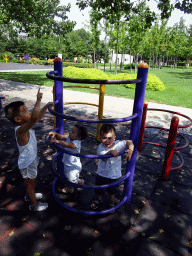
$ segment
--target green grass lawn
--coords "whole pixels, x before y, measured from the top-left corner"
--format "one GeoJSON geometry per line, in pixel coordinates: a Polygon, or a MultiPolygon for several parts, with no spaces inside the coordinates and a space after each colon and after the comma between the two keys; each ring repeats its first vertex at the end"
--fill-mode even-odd
{"type": "MultiPolygon", "coordinates": [[[[151,102],[161,103],[171,105],[192,108],[192,69],[172,69],[168,67],[163,67],[162,69],[158,70],[149,69],[149,73],[154,74],[163,82],[166,88],[163,92],[155,91],[146,91],[145,100],[151,102]]],[[[11,73],[4,72],[0,72],[0,79],[27,83],[32,84],[49,86],[53,86],[54,82],[46,77],[46,71],[25,71],[23,72],[9,72],[11,73]]],[[[127,98],[134,99],[134,95],[135,91],[132,89],[128,89],[121,85],[106,85],[106,90],[105,95],[108,95],[127,98]]],[[[95,90],[92,90],[84,88],[72,88],[75,90],[93,93],[99,93],[95,90]]],[[[111,70],[106,70],[106,74],[114,73],[114,68],[111,70]]],[[[64,85],[78,85],[76,84],[64,83],[64,85]]],[[[130,71],[126,70],[122,70],[122,72],[129,73],[130,71]]],[[[94,85],[95,88],[98,85],[94,85]]]]}

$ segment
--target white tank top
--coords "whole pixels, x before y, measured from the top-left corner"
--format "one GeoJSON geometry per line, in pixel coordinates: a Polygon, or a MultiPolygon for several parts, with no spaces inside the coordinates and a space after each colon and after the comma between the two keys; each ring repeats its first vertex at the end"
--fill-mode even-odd
{"type": "MultiPolygon", "coordinates": [[[[16,135],[16,140],[19,152],[18,165],[19,169],[23,169],[28,167],[35,159],[37,155],[37,143],[35,134],[34,130],[30,129],[29,132],[29,143],[24,146],[20,146],[17,141],[17,137],[16,135]]],[[[17,126],[16,128],[15,126],[15,134],[17,130],[17,129],[21,126],[17,126]]]]}

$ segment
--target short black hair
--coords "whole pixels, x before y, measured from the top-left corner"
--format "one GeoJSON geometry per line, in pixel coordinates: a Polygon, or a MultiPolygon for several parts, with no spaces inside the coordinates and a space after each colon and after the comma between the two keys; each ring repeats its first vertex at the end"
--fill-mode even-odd
{"type": "Polygon", "coordinates": [[[103,134],[105,134],[111,131],[114,131],[114,134],[116,134],[116,130],[113,124],[103,124],[101,127],[100,131],[100,135],[103,134]]]}
{"type": "Polygon", "coordinates": [[[81,137],[81,140],[85,140],[87,137],[87,129],[85,127],[78,124],[75,124],[74,127],[76,127],[78,132],[78,136],[81,137]]]}
{"type": "Polygon", "coordinates": [[[19,114],[20,107],[24,105],[25,103],[22,101],[15,101],[11,103],[7,105],[6,105],[4,109],[6,118],[12,122],[12,123],[17,124],[18,124],[14,119],[14,117],[18,116],[19,114]]]}

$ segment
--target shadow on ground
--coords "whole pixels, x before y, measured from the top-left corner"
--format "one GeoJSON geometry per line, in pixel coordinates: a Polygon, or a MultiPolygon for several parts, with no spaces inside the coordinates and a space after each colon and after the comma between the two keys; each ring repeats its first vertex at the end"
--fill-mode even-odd
{"type": "MultiPolygon", "coordinates": [[[[159,255],[190,255],[192,239],[191,235],[192,231],[192,169],[192,155],[191,136],[187,136],[190,141],[189,147],[180,152],[185,160],[183,168],[171,173],[168,181],[162,180],[161,176],[165,150],[160,147],[144,144],[142,151],[138,152],[133,188],[132,198],[130,206],[125,204],[112,214],[97,216],[88,216],[77,214],[67,210],[57,203],[52,194],[52,184],[54,177],[52,170],[52,159],[55,154],[54,149],[50,147],[47,137],[48,132],[52,130],[54,117],[47,113],[42,121],[34,127],[38,142],[38,151],[40,158],[39,170],[37,182],[37,191],[44,194],[43,201],[49,202],[49,209],[44,212],[29,212],[29,204],[23,201],[25,193],[21,176],[17,167],[17,161],[18,153],[15,140],[13,125],[5,119],[3,112],[1,110],[0,140],[0,200],[1,204],[0,219],[0,256],[33,255],[60,256],[66,255],[75,256],[79,254],[88,256],[125,255],[137,256],[144,255],[152,256],[159,255]]],[[[94,191],[89,193],[85,190],[67,198],[59,195],[63,201],[74,207],[89,209],[89,205],[94,195],[94,191]]],[[[83,169],[81,174],[87,184],[94,184],[95,173],[97,167],[95,161],[88,159],[82,159],[83,169]]],[[[167,133],[154,129],[146,129],[144,141],[156,142],[166,145],[167,133]]],[[[96,154],[97,144],[92,135],[82,145],[82,153],[96,154]]],[[[116,125],[117,133],[117,139],[128,138],[130,130],[130,123],[125,123],[116,125]]],[[[65,109],[66,113],[80,118],[86,115],[86,111],[65,109]]],[[[96,125],[86,125],[88,132],[96,134],[96,125]]],[[[122,194],[122,188],[117,188],[116,196],[120,201],[122,194]]],[[[66,133],[74,123],[67,121],[65,125],[66,133]]],[[[172,166],[177,166],[180,160],[174,155],[172,166]]],[[[182,138],[177,138],[177,146],[184,143],[182,138]]],[[[10,98],[6,98],[3,103],[4,105],[10,102],[10,98]]],[[[58,181],[57,187],[62,186],[58,181]]],[[[125,162],[123,161],[123,175],[125,162]]],[[[28,102],[32,107],[34,103],[28,102]]],[[[88,118],[96,118],[94,115],[88,118]]]]}

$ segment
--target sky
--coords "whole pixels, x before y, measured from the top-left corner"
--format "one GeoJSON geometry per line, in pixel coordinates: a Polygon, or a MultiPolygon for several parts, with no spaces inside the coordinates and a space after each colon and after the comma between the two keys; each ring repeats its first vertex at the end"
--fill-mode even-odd
{"type": "MultiPolygon", "coordinates": [[[[84,28],[85,25],[89,25],[89,14],[90,8],[86,8],[84,11],[80,11],[80,10],[76,4],[76,0],[60,0],[60,4],[65,5],[66,5],[69,3],[71,3],[71,9],[70,13],[67,13],[69,20],[78,22],[74,29],[76,30],[82,28],[84,28]]],[[[183,17],[185,21],[185,24],[188,28],[190,24],[191,26],[192,24],[192,14],[183,14],[185,13],[177,9],[175,9],[172,13],[171,17],[169,18],[167,26],[172,27],[175,23],[179,23],[180,19],[180,17],[183,17]]],[[[149,2],[147,1],[151,10],[158,14],[159,13],[160,15],[160,12],[157,7],[157,2],[156,4],[155,0],[150,0],[149,2]]],[[[173,3],[177,0],[171,0],[171,3],[173,3]]]]}

